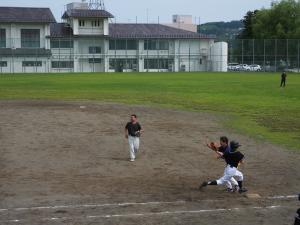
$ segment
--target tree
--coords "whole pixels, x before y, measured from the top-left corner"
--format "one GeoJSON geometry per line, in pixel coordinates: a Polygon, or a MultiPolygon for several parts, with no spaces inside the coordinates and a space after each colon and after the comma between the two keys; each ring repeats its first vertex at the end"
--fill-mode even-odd
{"type": "Polygon", "coordinates": [[[251,12],[251,11],[247,13],[242,21],[244,25],[244,29],[238,38],[249,39],[253,38],[258,39],[289,39],[300,38],[300,2],[296,0],[283,0],[278,2],[273,2],[270,9],[264,9],[258,10],[251,12]]]}
{"type": "Polygon", "coordinates": [[[243,39],[250,39],[254,38],[253,28],[253,24],[255,24],[256,15],[258,12],[258,10],[254,10],[256,11],[248,11],[246,15],[245,15],[243,20],[242,21],[244,27],[242,31],[238,37],[238,38],[243,39]]]}

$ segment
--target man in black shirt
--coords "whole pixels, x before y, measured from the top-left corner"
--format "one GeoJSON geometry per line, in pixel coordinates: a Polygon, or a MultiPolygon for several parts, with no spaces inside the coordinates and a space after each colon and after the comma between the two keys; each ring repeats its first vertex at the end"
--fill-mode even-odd
{"type": "Polygon", "coordinates": [[[281,76],[281,82],[280,87],[285,87],[286,83],[286,79],[287,75],[284,71],[281,76]]]}
{"type": "Polygon", "coordinates": [[[204,182],[200,185],[199,189],[201,189],[206,186],[209,185],[221,185],[225,184],[227,186],[227,190],[231,192],[237,190],[241,193],[246,192],[247,190],[243,188],[243,174],[237,169],[240,163],[242,163],[244,156],[242,153],[237,150],[240,146],[239,142],[231,141],[229,146],[230,148],[223,153],[218,151],[219,150],[214,150],[218,155],[218,156],[222,158],[226,161],[227,165],[224,171],[224,175],[220,179],[212,181],[204,182]],[[238,186],[232,187],[231,181],[235,176],[237,179],[238,186]]]}
{"type": "Polygon", "coordinates": [[[130,161],[133,162],[134,162],[136,157],[136,153],[138,152],[140,142],[139,139],[140,136],[142,131],[143,131],[141,126],[137,121],[137,116],[134,114],[132,114],[130,119],[131,121],[126,124],[125,129],[125,138],[129,139],[128,140],[130,153],[130,161]]]}
{"type": "Polygon", "coordinates": [[[215,151],[215,150],[219,150],[217,151],[224,153],[229,147],[228,142],[228,138],[225,136],[221,136],[220,139],[220,144],[218,145],[212,142],[211,143],[207,143],[207,146],[211,149],[215,151]]]}
{"type": "MultiPolygon", "coordinates": [[[[230,151],[230,147],[228,142],[229,142],[228,138],[225,136],[221,136],[220,138],[219,145],[216,144],[212,142],[211,143],[207,143],[207,146],[214,151],[216,151],[220,152],[224,154],[225,152],[230,151]]],[[[228,184],[226,184],[228,191],[237,191],[238,183],[234,177],[231,177],[230,181],[228,181],[228,184]],[[234,187],[234,190],[231,188],[234,187]]],[[[223,157],[218,157],[223,159],[225,158],[223,157]]]]}

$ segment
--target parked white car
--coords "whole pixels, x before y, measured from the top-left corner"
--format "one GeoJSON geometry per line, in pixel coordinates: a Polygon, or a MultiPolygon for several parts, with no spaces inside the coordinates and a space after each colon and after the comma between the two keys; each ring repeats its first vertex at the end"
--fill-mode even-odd
{"type": "Polygon", "coordinates": [[[229,71],[235,71],[239,70],[239,64],[237,63],[229,63],[227,68],[228,68],[229,71]]]}
{"type": "Polygon", "coordinates": [[[261,66],[256,64],[252,64],[251,66],[250,64],[250,71],[256,71],[257,72],[262,70],[261,66]]]}
{"type": "Polygon", "coordinates": [[[240,68],[237,70],[242,71],[250,71],[250,66],[246,64],[241,64],[237,67],[240,68]]]}

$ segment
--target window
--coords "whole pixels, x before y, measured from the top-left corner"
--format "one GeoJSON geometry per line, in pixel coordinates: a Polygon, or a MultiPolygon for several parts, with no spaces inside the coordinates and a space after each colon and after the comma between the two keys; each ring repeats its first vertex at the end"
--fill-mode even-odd
{"type": "Polygon", "coordinates": [[[169,50],[169,41],[164,40],[160,40],[159,43],[159,50],[169,50]]]}
{"type": "Polygon", "coordinates": [[[167,40],[145,40],[144,43],[144,49],[147,50],[169,50],[169,41],[167,40]]]}
{"type": "Polygon", "coordinates": [[[127,49],[130,50],[137,50],[137,46],[138,48],[137,44],[137,40],[127,40],[127,49]]]}
{"type": "Polygon", "coordinates": [[[123,39],[125,40],[110,40],[109,45],[109,49],[112,50],[136,50],[138,49],[137,40],[128,39],[130,40],[123,39]]]}
{"type": "Polygon", "coordinates": [[[91,47],[89,47],[89,54],[100,54],[101,52],[101,47],[93,46],[91,47]]]}
{"type": "Polygon", "coordinates": [[[72,61],[52,61],[52,68],[74,68],[74,62],[72,61]]]}
{"type": "Polygon", "coordinates": [[[38,29],[21,29],[21,47],[24,48],[40,48],[40,30],[38,29]]]}
{"type": "Polygon", "coordinates": [[[126,50],[126,40],[117,40],[116,43],[116,49],[119,50],[126,50]]]}
{"type": "Polygon", "coordinates": [[[116,40],[110,40],[109,43],[109,49],[112,50],[116,50],[116,40]]]}
{"type": "Polygon", "coordinates": [[[92,22],[92,27],[100,27],[100,23],[101,25],[100,20],[95,20],[90,22],[92,22]]]}
{"type": "Polygon", "coordinates": [[[144,45],[144,49],[147,50],[157,50],[157,40],[145,40],[144,45]]]}
{"type": "Polygon", "coordinates": [[[145,59],[144,64],[144,69],[169,69],[169,60],[167,59],[145,59]]]}
{"type": "Polygon", "coordinates": [[[79,25],[80,27],[84,27],[85,25],[85,21],[83,20],[79,20],[79,25]]]}
{"type": "Polygon", "coordinates": [[[73,48],[73,40],[67,39],[57,39],[59,40],[53,39],[55,40],[51,40],[50,45],[51,43],[51,48],[73,48]]]}
{"type": "Polygon", "coordinates": [[[6,30],[4,29],[0,29],[0,48],[6,48],[6,30]]]}
{"type": "Polygon", "coordinates": [[[137,59],[109,59],[109,69],[113,69],[117,71],[123,71],[123,69],[128,69],[136,71],[137,69],[137,59]]]}
{"type": "Polygon", "coordinates": [[[100,63],[103,61],[99,58],[89,58],[89,63],[100,63]]]}
{"type": "Polygon", "coordinates": [[[7,61],[0,61],[0,67],[7,67],[7,61]]]}
{"type": "Polygon", "coordinates": [[[41,67],[42,65],[42,61],[23,61],[22,64],[23,67],[41,67]]]}

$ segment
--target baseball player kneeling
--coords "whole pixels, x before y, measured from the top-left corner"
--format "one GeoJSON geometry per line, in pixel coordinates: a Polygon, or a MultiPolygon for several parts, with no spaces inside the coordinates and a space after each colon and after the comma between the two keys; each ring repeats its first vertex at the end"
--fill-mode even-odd
{"type": "Polygon", "coordinates": [[[243,188],[243,175],[238,169],[239,164],[243,162],[244,156],[238,149],[241,145],[237,142],[233,141],[231,141],[229,147],[230,147],[227,151],[223,152],[213,149],[218,155],[218,156],[222,158],[226,161],[227,165],[224,171],[224,175],[220,179],[206,182],[204,182],[200,185],[199,189],[203,189],[202,188],[207,186],[208,185],[225,185],[227,186],[227,190],[231,192],[235,191],[239,191],[239,193],[242,193],[247,191],[247,189],[243,188]],[[233,187],[231,182],[234,180],[231,178],[236,178],[237,182],[233,187]]]}

